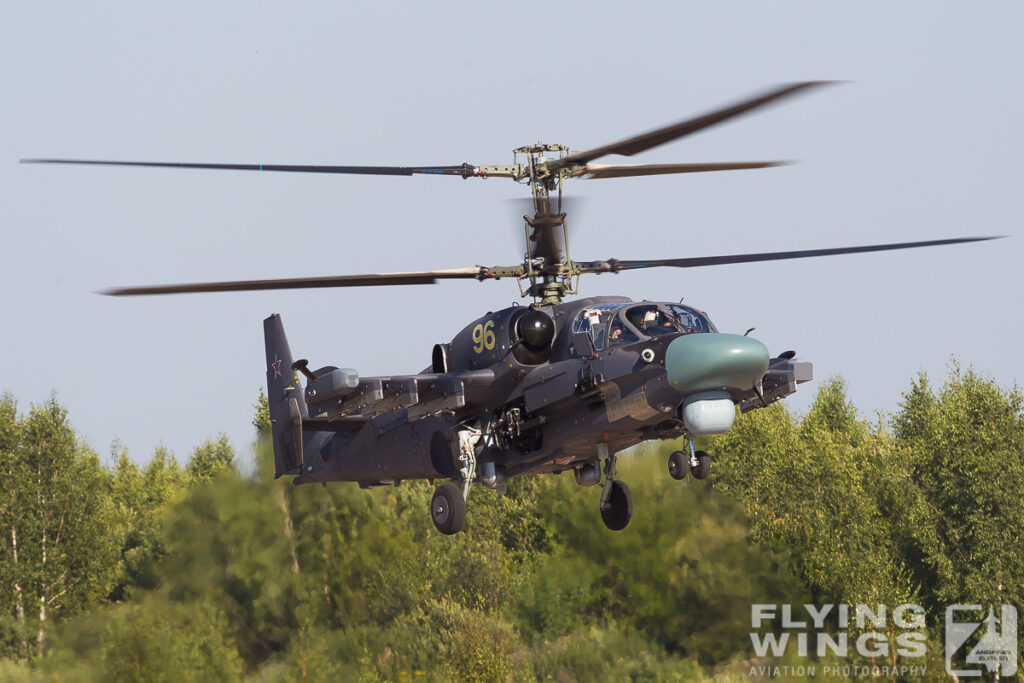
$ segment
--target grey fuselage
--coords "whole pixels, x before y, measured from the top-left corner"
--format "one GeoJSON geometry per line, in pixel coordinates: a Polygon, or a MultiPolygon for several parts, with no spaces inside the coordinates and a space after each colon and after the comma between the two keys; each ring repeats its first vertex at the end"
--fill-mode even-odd
{"type": "Polygon", "coordinates": [[[356,481],[368,486],[418,478],[459,479],[459,431],[468,430],[481,434],[474,444],[477,463],[492,463],[503,478],[530,472],[558,472],[598,460],[599,454],[617,452],[646,440],[676,438],[690,431],[680,411],[688,398],[714,392],[748,408],[758,391],[764,405],[795,390],[796,374],[790,358],[769,360],[764,346],[751,338],[720,334],[702,312],[676,304],[632,301],[623,297],[594,297],[550,306],[512,307],[488,313],[471,322],[448,343],[435,346],[432,366],[419,374],[358,379],[358,385],[338,388],[339,369],[329,367],[316,371],[301,397],[298,375],[289,370],[277,379],[273,361],[292,363],[285,339],[282,352],[267,332],[268,379],[279,474],[296,474],[295,482],[356,481]],[[550,346],[540,351],[524,346],[520,319],[527,310],[541,311],[554,325],[550,346]],[[293,404],[291,412],[274,401],[275,381],[286,383],[276,390],[293,404]]]}

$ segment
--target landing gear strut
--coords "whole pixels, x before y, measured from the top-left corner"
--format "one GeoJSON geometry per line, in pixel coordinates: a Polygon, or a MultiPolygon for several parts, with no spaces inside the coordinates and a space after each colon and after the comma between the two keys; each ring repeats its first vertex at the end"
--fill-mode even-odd
{"type": "Polygon", "coordinates": [[[614,531],[622,530],[628,525],[632,514],[632,499],[630,489],[624,482],[615,479],[616,467],[616,455],[607,455],[607,444],[600,444],[605,447],[599,450],[606,459],[604,468],[605,482],[600,501],[600,507],[602,520],[607,528],[614,531]]]}
{"type": "Polygon", "coordinates": [[[460,474],[463,481],[463,497],[464,501],[468,500],[469,491],[476,474],[477,460],[475,454],[475,448],[482,435],[482,431],[468,426],[458,432],[459,448],[460,474]]]}
{"type": "MultiPolygon", "coordinates": [[[[458,457],[460,465],[459,471],[462,481],[462,488],[450,482],[445,482],[435,490],[431,502],[431,518],[436,528],[443,534],[450,535],[457,533],[463,529],[465,522],[467,501],[471,485],[476,476],[477,462],[474,448],[482,435],[481,430],[467,426],[457,433],[459,446],[458,457]]],[[[493,478],[493,464],[491,468],[493,478]]]]}

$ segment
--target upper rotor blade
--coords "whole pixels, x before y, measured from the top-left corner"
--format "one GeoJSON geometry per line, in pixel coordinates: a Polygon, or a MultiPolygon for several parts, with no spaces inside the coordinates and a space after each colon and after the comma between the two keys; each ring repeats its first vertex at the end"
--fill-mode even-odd
{"type": "Polygon", "coordinates": [[[304,278],[238,281],[116,288],[102,291],[105,295],[118,296],[237,291],[337,287],[434,284],[438,279],[487,279],[491,277],[486,268],[478,267],[432,271],[304,278]]]}
{"type": "Polygon", "coordinates": [[[91,160],[63,159],[22,159],[20,163],[43,164],[68,164],[174,168],[291,172],[344,174],[402,175],[407,176],[415,174],[450,175],[465,177],[474,176],[474,167],[468,163],[450,166],[429,166],[407,167],[377,166],[284,165],[276,164],[225,164],[203,163],[150,162],[91,160]]]}
{"type": "Polygon", "coordinates": [[[702,257],[640,261],[636,260],[615,261],[613,269],[624,270],[668,266],[681,268],[741,263],[792,259],[847,254],[883,251],[943,245],[999,239],[1005,236],[986,236],[984,237],[967,237],[925,241],[810,250],[702,257]]]}
{"type": "Polygon", "coordinates": [[[594,179],[639,176],[667,174],[756,169],[785,165],[792,162],[780,161],[767,161],[761,162],[692,163],[669,164],[631,165],[586,164],[580,172],[588,179],[594,179]]]}
{"type": "Polygon", "coordinates": [[[706,114],[611,144],[569,155],[562,159],[549,163],[549,168],[559,168],[585,163],[606,155],[615,154],[629,156],[693,133],[713,125],[766,105],[774,101],[807,89],[831,83],[830,81],[811,81],[787,85],[757,96],[706,114]]]}

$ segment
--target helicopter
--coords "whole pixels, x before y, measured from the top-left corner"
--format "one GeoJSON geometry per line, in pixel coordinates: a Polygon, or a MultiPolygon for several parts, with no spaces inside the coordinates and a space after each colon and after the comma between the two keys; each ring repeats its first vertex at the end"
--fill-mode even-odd
{"type": "Polygon", "coordinates": [[[642,260],[575,261],[571,258],[562,191],[565,181],[766,168],[786,163],[777,161],[653,164],[602,164],[594,161],[610,155],[631,156],[830,82],[808,81],[781,86],[708,113],[614,143],[577,152],[562,144],[539,143],[516,148],[509,165],[361,166],[189,163],[23,158],[22,163],[67,164],[345,174],[454,176],[462,179],[509,178],[530,188],[532,215],[523,215],[526,250],[521,264],[407,272],[129,287],[102,292],[115,296],[305,288],[429,284],[448,279],[489,280],[514,279],[528,303],[489,312],[471,321],[448,342],[433,344],[430,365],[416,374],[364,377],[355,369],[328,365],[313,370],[306,359],[294,359],[279,314],[264,319],[267,385],[276,477],[291,476],[294,483],[356,482],[362,488],[399,485],[404,479],[438,481],[429,508],[436,530],[451,535],[464,529],[469,491],[474,483],[502,493],[511,477],[572,470],[577,485],[600,488],[598,511],[607,529],[624,530],[633,514],[630,487],[616,475],[617,454],[643,441],[685,438],[686,446],[668,456],[667,471],[673,479],[707,478],[712,463],[709,454],[695,448],[695,438],[728,432],[738,412],[764,408],[790,395],[813,377],[813,366],[789,350],[772,357],[764,343],[748,335],[720,333],[706,313],[687,304],[605,296],[566,300],[578,294],[580,277],[660,267],[685,268],[915,248],[989,240],[996,237],[970,237],[810,250],[642,260]]]}

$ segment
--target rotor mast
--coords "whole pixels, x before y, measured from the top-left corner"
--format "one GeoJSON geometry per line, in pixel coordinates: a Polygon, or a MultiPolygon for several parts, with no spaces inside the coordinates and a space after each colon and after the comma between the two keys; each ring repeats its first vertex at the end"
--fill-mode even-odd
{"type": "Polygon", "coordinates": [[[524,258],[524,273],[520,279],[530,279],[530,285],[523,294],[540,300],[541,304],[552,305],[560,303],[566,294],[574,294],[568,248],[566,214],[562,209],[562,180],[569,170],[556,163],[553,171],[548,162],[564,160],[570,149],[564,145],[539,143],[513,150],[516,165],[525,168],[524,180],[529,183],[533,202],[534,216],[524,215],[524,230],[526,238],[526,250],[524,258]],[[524,157],[525,164],[519,165],[520,156],[524,157]]]}
{"type": "Polygon", "coordinates": [[[520,281],[529,279],[529,287],[520,286],[521,296],[531,296],[541,304],[552,305],[560,303],[565,296],[575,294],[579,275],[583,270],[569,259],[566,214],[562,209],[562,180],[580,174],[577,165],[565,163],[570,148],[565,145],[540,142],[514,149],[513,164],[506,166],[476,166],[464,177],[507,177],[530,186],[534,214],[523,216],[526,247],[522,267],[488,269],[491,274],[498,277],[515,277],[520,281]]]}

